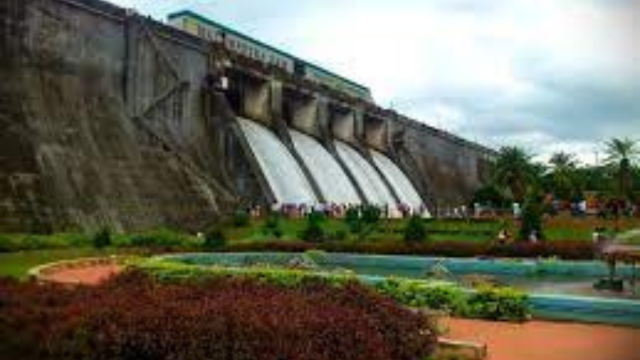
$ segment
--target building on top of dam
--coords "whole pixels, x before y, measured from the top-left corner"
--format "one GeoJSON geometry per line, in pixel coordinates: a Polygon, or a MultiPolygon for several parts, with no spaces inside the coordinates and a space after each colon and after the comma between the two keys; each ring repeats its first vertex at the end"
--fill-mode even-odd
{"type": "Polygon", "coordinates": [[[170,14],[167,18],[169,24],[182,30],[210,41],[222,44],[230,50],[266,64],[277,67],[289,73],[333,88],[364,100],[373,102],[370,89],[353,81],[290,54],[237,31],[194,12],[188,10],[185,10],[170,14]]]}

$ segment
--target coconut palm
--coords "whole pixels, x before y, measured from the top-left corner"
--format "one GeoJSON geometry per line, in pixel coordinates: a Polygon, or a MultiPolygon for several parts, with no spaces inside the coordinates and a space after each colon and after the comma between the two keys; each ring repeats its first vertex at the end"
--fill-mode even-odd
{"type": "Polygon", "coordinates": [[[562,152],[557,152],[552,155],[549,161],[551,168],[551,180],[553,193],[558,197],[564,199],[568,199],[580,192],[580,186],[577,174],[577,167],[578,163],[573,154],[562,152]]]}
{"type": "Polygon", "coordinates": [[[552,166],[554,171],[569,169],[575,169],[577,165],[577,162],[573,154],[568,153],[562,152],[557,152],[552,155],[549,161],[550,165],[552,166]]]}
{"type": "Polygon", "coordinates": [[[504,147],[500,149],[496,162],[495,160],[493,172],[494,181],[497,185],[504,186],[510,190],[514,200],[521,202],[524,198],[528,188],[533,181],[533,177],[534,167],[531,161],[532,157],[526,150],[518,147],[504,147]]]}
{"type": "Polygon", "coordinates": [[[604,161],[605,166],[612,170],[616,178],[617,188],[621,196],[626,197],[631,196],[633,189],[633,170],[640,160],[640,147],[637,141],[627,138],[613,138],[605,143],[607,156],[604,161]]]}

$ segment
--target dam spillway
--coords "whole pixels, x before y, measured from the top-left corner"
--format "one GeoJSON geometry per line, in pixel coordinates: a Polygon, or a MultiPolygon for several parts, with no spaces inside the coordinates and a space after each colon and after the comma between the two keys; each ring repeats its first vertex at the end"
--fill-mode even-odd
{"type": "Polygon", "coordinates": [[[360,188],[366,197],[368,202],[373,205],[395,207],[397,203],[394,197],[376,170],[366,159],[351,146],[336,139],[335,144],[339,155],[353,174],[360,188]]]}
{"type": "Polygon", "coordinates": [[[318,202],[312,188],[299,165],[287,148],[273,132],[265,127],[255,122],[245,119],[237,118],[243,133],[270,187],[276,199],[279,204],[313,204],[318,202]]]}
{"type": "Polygon", "coordinates": [[[295,147],[311,173],[319,187],[326,202],[338,204],[359,204],[362,202],[355,187],[337,161],[317,140],[310,136],[296,130],[290,129],[289,131],[295,147]]]}
{"type": "Polygon", "coordinates": [[[413,209],[420,209],[424,208],[424,204],[419,194],[416,190],[414,186],[401,169],[389,158],[385,155],[377,151],[373,150],[372,153],[372,157],[377,167],[383,174],[389,183],[394,189],[401,203],[409,206],[413,209]]]}

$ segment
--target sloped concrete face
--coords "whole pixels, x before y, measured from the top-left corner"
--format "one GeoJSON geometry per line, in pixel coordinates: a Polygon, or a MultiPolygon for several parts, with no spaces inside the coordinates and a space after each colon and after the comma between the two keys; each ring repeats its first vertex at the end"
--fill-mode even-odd
{"type": "Polygon", "coordinates": [[[419,189],[433,215],[443,214],[452,208],[467,205],[473,194],[487,179],[489,166],[493,154],[485,149],[480,149],[475,145],[436,130],[417,123],[404,120],[390,122],[392,150],[402,169],[419,189]]]}
{"type": "Polygon", "coordinates": [[[197,230],[221,214],[223,204],[233,203],[234,197],[209,169],[216,168],[216,154],[202,118],[194,115],[199,107],[199,81],[205,68],[206,58],[196,51],[171,51],[170,45],[159,39],[147,40],[141,29],[136,29],[138,42],[135,55],[127,50],[124,11],[104,4],[98,5],[93,13],[53,1],[6,0],[0,3],[0,12],[3,34],[0,45],[3,62],[0,68],[0,178],[0,230],[41,232],[72,229],[92,230],[107,225],[118,231],[168,226],[197,230]],[[126,73],[125,63],[127,56],[138,56],[134,75],[126,73]],[[169,94],[171,86],[190,80],[192,84],[169,94]],[[128,74],[129,96],[135,106],[127,106],[124,95],[128,74]],[[168,65],[170,61],[182,72],[175,78],[168,65]],[[157,48],[165,47],[170,60],[163,59],[157,48]],[[164,95],[166,99],[151,107],[156,99],[164,95]],[[140,114],[136,121],[131,113],[140,114]]]}

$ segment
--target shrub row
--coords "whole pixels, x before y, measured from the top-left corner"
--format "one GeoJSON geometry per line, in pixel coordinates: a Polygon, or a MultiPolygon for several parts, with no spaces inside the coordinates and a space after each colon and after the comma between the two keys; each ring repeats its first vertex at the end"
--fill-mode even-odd
{"type": "Polygon", "coordinates": [[[222,251],[233,252],[264,251],[285,252],[302,252],[315,249],[331,252],[374,254],[407,255],[442,256],[453,257],[478,257],[482,256],[523,258],[556,257],[568,260],[584,260],[593,259],[594,253],[593,245],[586,241],[550,241],[538,243],[519,242],[503,245],[478,242],[454,241],[440,241],[417,243],[409,243],[397,241],[357,242],[328,242],[319,244],[295,242],[273,241],[275,242],[262,242],[230,244],[222,251]]]}
{"type": "Polygon", "coordinates": [[[445,284],[431,283],[419,280],[395,279],[389,279],[376,285],[378,291],[395,299],[401,303],[416,307],[426,307],[430,309],[447,311],[457,316],[492,320],[521,322],[530,318],[530,311],[527,295],[521,291],[506,287],[482,286],[471,292],[465,291],[459,287],[452,284],[445,284]]]}
{"type": "Polygon", "coordinates": [[[42,287],[35,284],[0,281],[0,358],[10,360],[61,359],[134,360],[191,360],[195,359],[226,360],[335,360],[415,360],[427,357],[432,353],[436,340],[431,321],[424,315],[413,312],[363,286],[351,283],[339,288],[317,284],[305,286],[284,288],[258,282],[238,279],[220,279],[192,284],[160,283],[140,273],[131,272],[99,287],[71,290],[60,287],[42,287]]]}
{"type": "MultiPolygon", "coordinates": [[[[391,297],[403,305],[418,308],[428,308],[434,310],[445,310],[459,316],[504,321],[525,321],[529,316],[528,298],[525,293],[511,288],[482,286],[471,292],[466,291],[457,285],[448,282],[394,278],[390,278],[372,285],[380,293],[391,297]]],[[[293,288],[319,284],[324,286],[341,287],[358,282],[358,278],[351,272],[323,272],[275,267],[206,267],[161,260],[147,260],[138,265],[140,269],[153,275],[162,281],[179,282],[209,281],[215,279],[242,278],[287,288],[293,288]]]]}

